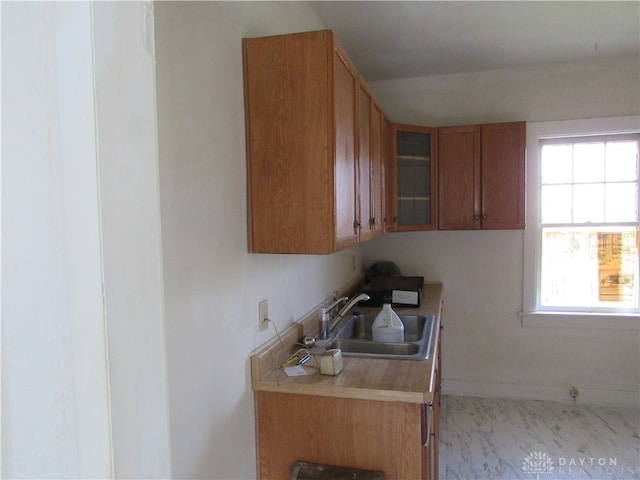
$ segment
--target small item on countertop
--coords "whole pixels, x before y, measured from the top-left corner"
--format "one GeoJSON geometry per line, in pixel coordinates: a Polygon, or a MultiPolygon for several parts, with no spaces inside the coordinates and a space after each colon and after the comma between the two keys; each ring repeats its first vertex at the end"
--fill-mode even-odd
{"type": "Polygon", "coordinates": [[[396,313],[392,309],[390,304],[384,304],[382,309],[375,319],[372,326],[372,335],[373,341],[388,342],[404,342],[404,325],[396,313]]]}
{"type": "Polygon", "coordinates": [[[296,353],[286,360],[279,365],[278,369],[283,369],[289,366],[298,364],[299,359],[300,361],[300,356],[296,353]]]}
{"type": "Polygon", "coordinates": [[[320,356],[320,373],[326,375],[336,375],[340,373],[343,369],[343,361],[342,354],[340,349],[332,349],[328,350],[320,356]]]}
{"type": "Polygon", "coordinates": [[[284,369],[287,367],[294,365],[302,365],[308,362],[311,358],[306,349],[300,349],[294,354],[286,360],[279,365],[278,369],[284,369]]]}
{"type": "Polygon", "coordinates": [[[307,372],[303,366],[299,365],[292,365],[294,366],[289,366],[284,368],[284,371],[286,375],[290,377],[295,376],[302,376],[307,375],[308,372],[307,372]]]}
{"type": "Polygon", "coordinates": [[[310,348],[314,346],[316,342],[316,338],[311,336],[305,336],[302,341],[302,343],[305,347],[310,348]]]}
{"type": "Polygon", "coordinates": [[[298,365],[302,365],[306,363],[311,359],[310,355],[305,353],[298,359],[297,363],[298,365]]]}

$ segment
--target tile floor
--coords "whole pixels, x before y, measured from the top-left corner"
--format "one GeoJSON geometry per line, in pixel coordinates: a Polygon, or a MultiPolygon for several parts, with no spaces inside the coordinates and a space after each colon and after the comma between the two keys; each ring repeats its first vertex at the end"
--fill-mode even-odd
{"type": "Polygon", "coordinates": [[[443,396],[441,404],[440,478],[444,480],[462,479],[466,480],[487,479],[561,480],[572,479],[640,479],[640,411],[636,409],[610,408],[539,401],[443,396]]]}

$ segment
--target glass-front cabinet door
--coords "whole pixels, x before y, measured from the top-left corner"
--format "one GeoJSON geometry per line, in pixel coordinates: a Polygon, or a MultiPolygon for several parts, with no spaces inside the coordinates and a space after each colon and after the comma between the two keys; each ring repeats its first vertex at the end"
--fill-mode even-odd
{"type": "Polygon", "coordinates": [[[432,128],[404,125],[393,125],[392,131],[393,147],[393,155],[389,170],[388,182],[391,187],[391,193],[393,200],[393,231],[403,231],[432,230],[437,227],[436,213],[437,209],[436,201],[437,169],[435,151],[436,129],[432,128]]]}

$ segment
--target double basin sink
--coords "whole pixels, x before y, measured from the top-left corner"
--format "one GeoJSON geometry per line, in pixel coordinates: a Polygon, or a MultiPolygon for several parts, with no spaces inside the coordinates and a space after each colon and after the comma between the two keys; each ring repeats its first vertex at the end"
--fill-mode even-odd
{"type": "Polygon", "coordinates": [[[332,337],[327,348],[332,349],[341,349],[343,356],[354,356],[402,359],[424,360],[429,358],[431,341],[435,320],[435,315],[398,315],[404,326],[404,342],[380,342],[372,340],[372,326],[377,314],[354,315],[344,321],[342,325],[338,325],[336,333],[332,337]]]}

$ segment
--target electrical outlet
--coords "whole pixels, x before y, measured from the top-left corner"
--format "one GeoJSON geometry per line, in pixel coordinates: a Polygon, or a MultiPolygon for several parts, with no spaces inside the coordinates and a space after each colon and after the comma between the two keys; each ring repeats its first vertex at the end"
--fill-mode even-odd
{"type": "Polygon", "coordinates": [[[259,302],[259,331],[265,331],[268,327],[268,300],[265,299],[259,302]]]}
{"type": "Polygon", "coordinates": [[[569,390],[570,397],[574,400],[574,404],[579,395],[579,392],[577,388],[573,386],[571,386],[569,390]]]}

